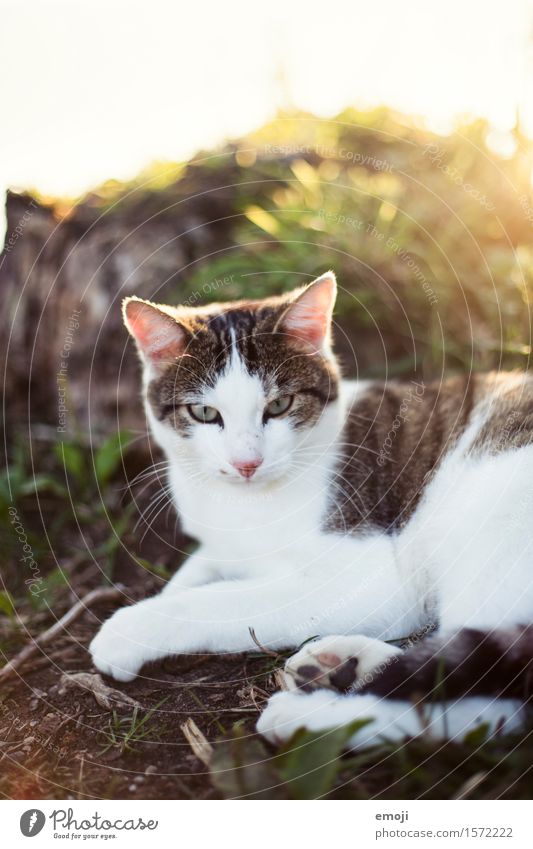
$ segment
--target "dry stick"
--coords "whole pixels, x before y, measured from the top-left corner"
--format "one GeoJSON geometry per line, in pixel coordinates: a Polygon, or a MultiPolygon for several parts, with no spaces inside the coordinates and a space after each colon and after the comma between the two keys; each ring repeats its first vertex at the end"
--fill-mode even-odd
{"type": "Polygon", "coordinates": [[[188,718],[185,723],[180,725],[181,730],[195,755],[206,767],[209,767],[213,754],[213,748],[196,724],[192,718],[188,718]]]}
{"type": "Polygon", "coordinates": [[[256,635],[254,628],[250,627],[248,628],[251,637],[253,641],[258,647],[263,654],[273,657],[277,658],[281,657],[279,653],[267,648],[261,644],[256,635]]]}
{"type": "Polygon", "coordinates": [[[490,774],[486,771],[481,771],[476,773],[466,780],[456,794],[452,796],[452,799],[459,800],[467,799],[471,794],[486,778],[490,774]]]}
{"type": "MultiPolygon", "coordinates": [[[[102,707],[110,711],[117,707],[128,705],[142,709],[142,705],[137,701],[126,694],[116,689],[106,685],[99,674],[81,672],[79,673],[63,673],[61,679],[61,683],[64,688],[75,686],[80,688],[87,692],[91,692],[97,703],[102,707]]],[[[61,696],[61,689],[59,693],[61,696]]]]}
{"type": "Polygon", "coordinates": [[[48,643],[65,629],[92,605],[98,602],[116,600],[122,597],[125,587],[120,584],[112,588],[101,588],[93,590],[80,600],[50,628],[35,638],[32,643],[25,647],[0,670],[0,683],[13,676],[27,660],[34,656],[40,648],[48,643]]]}

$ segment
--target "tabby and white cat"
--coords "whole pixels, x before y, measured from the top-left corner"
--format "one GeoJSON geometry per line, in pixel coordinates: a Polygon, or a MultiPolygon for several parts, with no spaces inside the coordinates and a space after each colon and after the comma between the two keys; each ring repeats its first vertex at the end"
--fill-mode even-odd
{"type": "Polygon", "coordinates": [[[381,734],[395,739],[430,727],[437,734],[459,734],[478,721],[518,728],[529,692],[527,669],[533,654],[533,522],[533,381],[528,374],[471,375],[426,385],[421,381],[380,383],[343,381],[331,346],[331,320],[336,294],[335,276],[330,271],[307,286],[284,296],[196,308],[163,306],[129,297],[124,304],[124,320],[137,345],[144,367],[144,401],[152,434],[167,456],[170,488],[185,531],[201,544],[159,595],[115,612],[90,644],[95,667],[123,682],[134,679],[144,663],[175,653],[244,651],[256,648],[252,635],[269,648],[304,647],[286,663],[285,676],[289,690],[272,696],[257,728],[273,741],[281,741],[299,727],[328,728],[362,717],[374,720],[357,734],[354,744],[365,744],[381,734]],[[389,643],[435,626],[438,632],[401,650],[389,643]],[[428,698],[432,693],[433,709],[423,724],[413,697],[428,698]]]}

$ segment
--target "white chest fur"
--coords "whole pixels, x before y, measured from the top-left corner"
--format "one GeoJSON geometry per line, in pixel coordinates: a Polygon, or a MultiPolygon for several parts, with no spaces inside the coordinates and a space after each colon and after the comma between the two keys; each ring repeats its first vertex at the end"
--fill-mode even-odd
{"type": "Polygon", "coordinates": [[[296,549],[308,546],[310,537],[315,538],[320,532],[321,522],[327,508],[329,464],[327,460],[320,464],[299,472],[295,477],[277,482],[273,485],[257,488],[252,484],[233,485],[216,481],[208,485],[189,480],[177,464],[169,471],[172,490],[179,512],[184,530],[213,552],[218,551],[228,559],[271,556],[276,552],[281,556],[296,549]]]}
{"type": "MultiPolygon", "coordinates": [[[[169,459],[169,480],[173,497],[185,532],[199,541],[212,557],[225,564],[224,573],[237,575],[279,567],[283,569],[300,569],[331,557],[331,548],[341,541],[322,531],[331,496],[331,478],[336,460],[338,438],[343,426],[346,406],[365,385],[346,382],[340,399],[329,407],[313,430],[301,458],[281,479],[259,487],[254,481],[233,483],[215,478],[208,480],[203,476],[195,476],[176,457],[177,445],[166,427],[162,427],[147,409],[153,433],[169,459]]],[[[345,539],[345,548],[349,549],[353,540],[345,539]]]]}

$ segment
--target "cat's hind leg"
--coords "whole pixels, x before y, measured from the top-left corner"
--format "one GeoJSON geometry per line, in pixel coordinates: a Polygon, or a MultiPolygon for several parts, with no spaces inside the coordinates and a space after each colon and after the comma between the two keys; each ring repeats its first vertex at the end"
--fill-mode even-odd
{"type": "Polygon", "coordinates": [[[370,694],[354,695],[343,695],[322,688],[309,694],[298,692],[280,692],[271,697],[257,724],[257,731],[275,745],[280,745],[292,737],[297,730],[304,729],[313,732],[326,732],[359,720],[364,722],[349,741],[349,748],[360,748],[381,743],[385,740],[397,742],[423,734],[435,739],[461,740],[465,734],[486,723],[493,733],[509,733],[519,729],[524,719],[524,704],[517,700],[474,697],[451,702],[421,706],[408,701],[392,700],[370,694]]]}
{"type": "Polygon", "coordinates": [[[533,627],[523,627],[493,635],[467,628],[453,634],[440,633],[418,642],[403,652],[383,642],[362,636],[328,637],[308,643],[287,661],[284,676],[286,684],[294,689],[273,695],[259,720],[257,730],[275,744],[288,740],[296,730],[325,731],[359,720],[369,720],[350,740],[350,747],[378,743],[384,738],[395,741],[425,733],[437,738],[461,739],[467,732],[486,722],[492,730],[517,731],[525,718],[525,701],[527,701],[533,627]],[[341,681],[335,678],[335,671],[341,671],[341,681]],[[342,695],[334,689],[345,689],[342,695]]]}

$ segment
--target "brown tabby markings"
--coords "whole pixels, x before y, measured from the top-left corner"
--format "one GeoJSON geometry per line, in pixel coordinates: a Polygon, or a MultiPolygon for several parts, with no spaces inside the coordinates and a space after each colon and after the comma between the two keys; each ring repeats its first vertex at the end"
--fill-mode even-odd
{"type": "Polygon", "coordinates": [[[517,373],[494,373],[483,376],[484,382],[484,392],[489,395],[497,391],[497,401],[491,405],[490,416],[478,435],[473,446],[473,450],[482,453],[496,453],[529,445],[533,440],[533,380],[531,376],[517,373]]]}
{"type": "Polygon", "coordinates": [[[463,628],[452,636],[436,634],[421,641],[387,666],[382,675],[378,675],[358,691],[396,699],[430,700],[455,699],[462,696],[495,695],[501,697],[531,700],[533,696],[533,626],[518,626],[486,632],[471,628],[463,628]]]}
{"type": "Polygon", "coordinates": [[[412,515],[426,486],[437,466],[457,440],[471,420],[473,412],[486,404],[486,421],[472,446],[472,453],[493,453],[533,443],[533,381],[530,376],[510,374],[489,374],[456,377],[426,385],[423,393],[411,404],[391,443],[385,464],[377,461],[383,457],[383,446],[391,430],[391,426],[411,389],[411,384],[404,381],[372,384],[364,394],[357,399],[349,414],[342,440],[342,456],[337,467],[330,516],[326,524],[327,529],[339,531],[376,527],[391,532],[402,527],[412,515]]]}
{"type": "Polygon", "coordinates": [[[318,354],[309,354],[283,333],[276,331],[276,326],[288,305],[286,298],[272,298],[265,301],[251,301],[217,305],[207,309],[185,311],[177,309],[175,315],[188,334],[186,353],[176,364],[170,365],[162,377],[152,382],[148,391],[148,399],[158,419],[169,418],[184,437],[191,431],[192,422],[186,412],[179,409],[181,405],[197,401],[203,386],[213,386],[229,363],[234,339],[239,355],[250,373],[259,375],[267,393],[273,396],[287,394],[299,396],[289,414],[296,428],[312,426],[319,417],[325,405],[336,399],[338,394],[338,375],[335,365],[318,354]]]}

